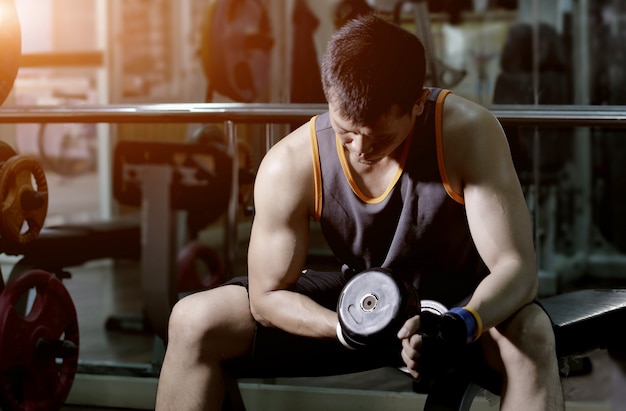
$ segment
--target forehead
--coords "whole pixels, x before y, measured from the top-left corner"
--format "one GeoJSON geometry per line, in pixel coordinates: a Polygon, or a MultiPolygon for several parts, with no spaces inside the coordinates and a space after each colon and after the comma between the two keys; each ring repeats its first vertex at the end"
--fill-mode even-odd
{"type": "Polygon", "coordinates": [[[399,114],[399,110],[398,106],[394,105],[386,112],[376,119],[365,124],[359,124],[355,123],[350,119],[344,116],[338,106],[329,101],[329,112],[332,125],[347,131],[369,131],[365,134],[380,134],[393,132],[400,125],[400,121],[404,116],[399,114]]]}

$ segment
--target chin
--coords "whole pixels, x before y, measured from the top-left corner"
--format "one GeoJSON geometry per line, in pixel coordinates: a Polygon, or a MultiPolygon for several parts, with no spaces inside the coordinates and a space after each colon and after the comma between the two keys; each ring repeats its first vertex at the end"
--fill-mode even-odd
{"type": "Polygon", "coordinates": [[[378,163],[383,157],[368,157],[370,158],[357,157],[357,161],[361,164],[368,165],[372,165],[378,163]]]}

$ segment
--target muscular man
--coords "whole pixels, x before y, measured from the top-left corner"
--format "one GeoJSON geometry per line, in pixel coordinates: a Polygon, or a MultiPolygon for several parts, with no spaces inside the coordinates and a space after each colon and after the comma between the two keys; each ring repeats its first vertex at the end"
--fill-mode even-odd
{"type": "MultiPolygon", "coordinates": [[[[330,108],[280,141],[266,154],[258,171],[254,190],[255,212],[248,253],[248,277],[238,278],[221,287],[184,298],[174,308],[170,319],[169,340],[158,388],[157,410],[218,410],[223,399],[223,371],[233,360],[241,359],[251,368],[269,368],[278,375],[298,375],[353,371],[394,363],[398,353],[381,352],[374,356],[344,347],[337,338],[336,300],[345,282],[359,271],[378,266],[388,268],[417,286],[420,296],[459,309],[469,331],[467,343],[477,347],[485,364],[503,374],[501,409],[558,410],[564,407],[551,324],[543,310],[533,302],[537,294],[538,279],[528,211],[511,159],[506,139],[497,119],[484,108],[445,90],[424,88],[425,59],[423,46],[413,34],[371,14],[354,20],[335,33],[324,56],[322,66],[323,86],[330,108]],[[305,271],[311,220],[319,221],[326,240],[342,267],[339,273],[305,271]]],[[[422,342],[419,315],[408,320],[397,335],[402,341],[401,359],[414,377],[419,377],[422,342]]]]}

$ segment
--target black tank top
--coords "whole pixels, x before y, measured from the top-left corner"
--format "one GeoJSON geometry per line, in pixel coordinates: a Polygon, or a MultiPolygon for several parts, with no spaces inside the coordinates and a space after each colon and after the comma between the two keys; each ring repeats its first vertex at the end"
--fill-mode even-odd
{"type": "Polygon", "coordinates": [[[408,137],[398,173],[383,195],[374,199],[366,197],[351,180],[341,161],[343,149],[330,124],[328,112],[313,118],[310,125],[314,163],[316,216],[329,247],[342,265],[342,271],[349,276],[371,267],[384,267],[390,269],[401,279],[412,282],[418,289],[421,298],[436,300],[450,307],[466,302],[478,283],[488,272],[475,247],[469,231],[463,198],[452,190],[448,183],[443,162],[441,130],[443,102],[449,90],[432,89],[422,114],[416,119],[413,135],[408,137]]]}

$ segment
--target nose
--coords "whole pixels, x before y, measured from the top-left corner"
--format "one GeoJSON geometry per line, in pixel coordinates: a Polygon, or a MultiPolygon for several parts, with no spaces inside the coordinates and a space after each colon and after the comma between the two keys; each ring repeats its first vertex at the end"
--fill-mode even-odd
{"type": "Polygon", "coordinates": [[[368,139],[361,135],[355,134],[350,140],[346,142],[346,144],[350,152],[357,153],[368,154],[372,149],[372,144],[368,140],[368,139]]]}

